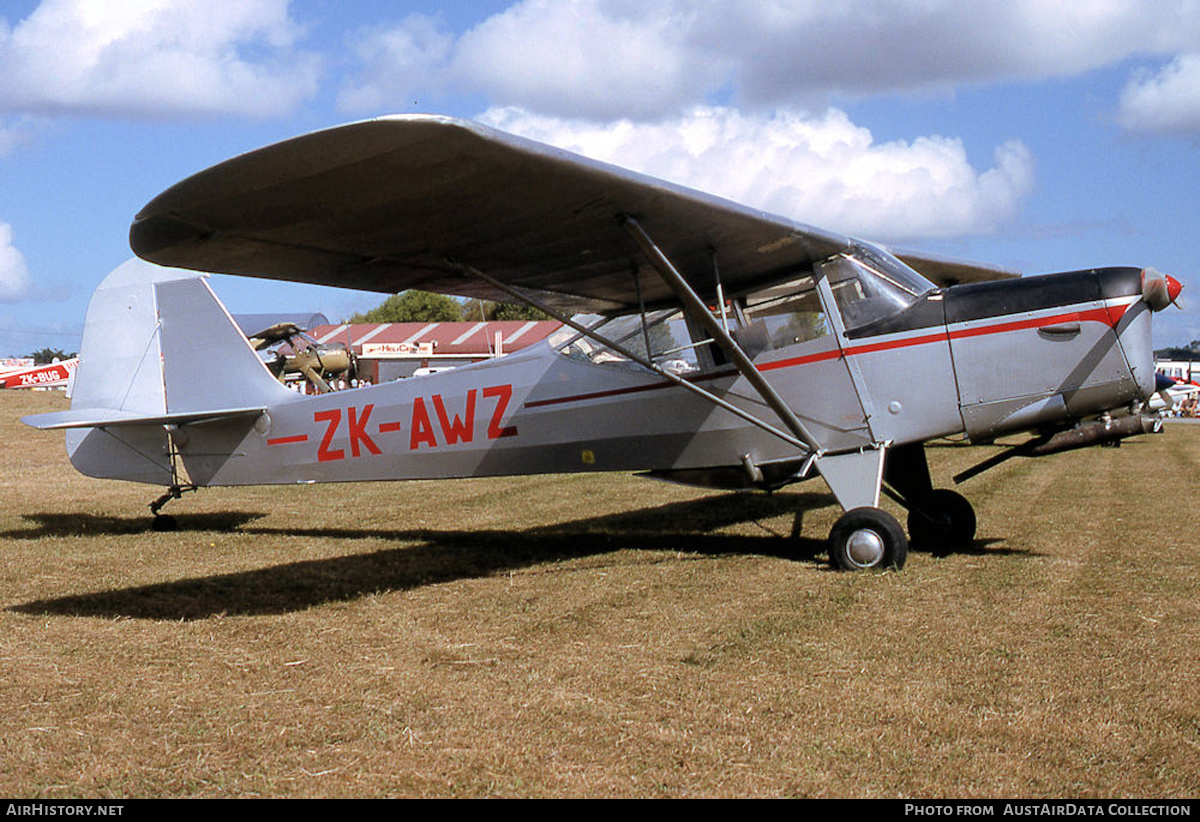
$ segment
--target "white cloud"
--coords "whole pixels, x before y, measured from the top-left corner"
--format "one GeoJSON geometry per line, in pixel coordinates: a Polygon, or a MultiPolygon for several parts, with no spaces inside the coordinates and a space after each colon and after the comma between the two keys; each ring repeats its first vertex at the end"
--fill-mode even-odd
{"type": "Polygon", "coordinates": [[[31,279],[24,256],[13,244],[13,231],[8,224],[0,222],[0,301],[10,302],[21,299],[27,295],[31,286],[31,279]]]}
{"type": "Polygon", "coordinates": [[[988,232],[1013,216],[1034,182],[1032,154],[1019,142],[1006,143],[997,150],[993,167],[982,172],[972,167],[960,140],[933,136],[906,142],[877,143],[869,130],[853,124],[845,113],[832,108],[819,117],[786,112],[754,117],[729,108],[702,107],[653,125],[625,120],[605,124],[540,116],[515,108],[491,109],[481,118],[495,127],[811,224],[877,240],[897,241],[988,232]]]}
{"type": "Polygon", "coordinates": [[[1179,56],[1156,74],[1141,73],[1129,82],[1122,93],[1120,104],[1120,121],[1125,128],[1134,131],[1149,131],[1175,133],[1200,133],[1200,54],[1192,53],[1179,56]]]}
{"type": "Polygon", "coordinates": [[[535,110],[569,113],[598,118],[627,116],[648,117],[702,100],[705,94],[722,83],[732,66],[721,53],[698,54],[689,34],[708,6],[688,3],[636,3],[594,0],[524,0],[461,36],[451,68],[454,79],[488,89],[494,100],[535,110]]]}
{"type": "Polygon", "coordinates": [[[412,16],[382,34],[361,34],[362,73],[341,102],[350,109],[369,99],[375,107],[410,105],[412,82],[426,82],[436,90],[485,94],[493,105],[511,105],[558,116],[600,119],[624,116],[648,120],[678,114],[697,104],[731,103],[748,110],[803,106],[822,111],[834,97],[906,92],[937,93],[968,85],[1069,76],[1137,57],[1165,56],[1200,47],[1200,5],[1192,0],[1081,0],[1069,3],[1022,0],[865,0],[853,3],[801,0],[747,3],[742,0],[522,0],[457,37],[441,28],[436,18],[412,16]],[[419,61],[431,39],[438,43],[436,61],[419,61]]]}
{"type": "Polygon", "coordinates": [[[823,94],[859,95],[905,91],[938,91],[970,85],[1071,76],[1142,54],[1165,54],[1200,41],[1200,9],[1191,0],[1168,0],[1150,5],[1136,0],[1079,0],[1067,4],[1032,0],[865,0],[853,4],[801,2],[743,5],[722,1],[719,14],[706,15],[701,36],[711,48],[730,52],[737,61],[740,92],[747,101],[780,103],[800,89],[823,94]]]}
{"type": "Polygon", "coordinates": [[[27,116],[0,118],[0,158],[3,158],[16,147],[29,141],[44,125],[38,118],[27,116]]]}
{"type": "Polygon", "coordinates": [[[495,100],[535,110],[600,117],[649,116],[678,108],[680,100],[697,100],[723,76],[714,57],[702,68],[679,53],[688,46],[679,40],[677,28],[686,24],[686,16],[659,4],[652,13],[637,5],[626,9],[621,1],[599,3],[592,0],[524,0],[457,37],[444,29],[440,18],[413,14],[389,28],[363,29],[351,44],[363,67],[360,77],[348,83],[338,100],[344,110],[365,112],[389,106],[407,108],[420,91],[482,93],[495,100]]]}
{"type": "Polygon", "coordinates": [[[11,110],[152,116],[235,113],[253,116],[270,116],[285,113],[316,91],[318,70],[315,58],[292,50],[300,30],[288,17],[288,0],[49,0],[44,0],[27,18],[0,30],[0,106],[11,110]]]}
{"type": "Polygon", "coordinates": [[[407,109],[409,100],[417,98],[442,85],[439,75],[443,70],[454,41],[451,35],[441,30],[434,18],[421,15],[411,15],[394,27],[364,29],[354,37],[351,48],[366,69],[361,80],[350,82],[340,95],[338,104],[345,110],[374,112],[387,107],[390,101],[405,101],[400,105],[407,109]]]}

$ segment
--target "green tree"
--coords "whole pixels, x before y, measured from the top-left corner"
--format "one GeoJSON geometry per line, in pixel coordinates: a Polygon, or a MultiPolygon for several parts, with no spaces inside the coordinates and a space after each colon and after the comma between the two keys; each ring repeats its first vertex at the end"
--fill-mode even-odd
{"type": "Polygon", "coordinates": [[[554,319],[544,312],[531,306],[519,304],[501,302],[495,304],[495,309],[492,319],[499,321],[510,320],[531,320],[538,321],[554,319]]]}
{"type": "Polygon", "coordinates": [[[36,364],[48,364],[53,362],[56,358],[60,361],[70,359],[76,355],[73,353],[66,353],[59,349],[44,348],[42,350],[29,353],[23,356],[32,358],[36,364]]]}
{"type": "Polygon", "coordinates": [[[1188,347],[1176,346],[1155,350],[1154,354],[1156,358],[1161,359],[1183,361],[1193,361],[1200,360],[1200,346],[1197,345],[1197,341],[1193,341],[1188,347]]]}
{"type": "Polygon", "coordinates": [[[520,304],[502,302],[482,301],[478,299],[471,299],[462,304],[462,320],[469,321],[544,320],[553,319],[548,315],[533,307],[520,304]]]}
{"type": "Polygon", "coordinates": [[[448,296],[411,289],[399,294],[390,296],[379,306],[365,313],[354,314],[347,322],[352,323],[446,322],[458,321],[461,316],[460,304],[448,296]]]}

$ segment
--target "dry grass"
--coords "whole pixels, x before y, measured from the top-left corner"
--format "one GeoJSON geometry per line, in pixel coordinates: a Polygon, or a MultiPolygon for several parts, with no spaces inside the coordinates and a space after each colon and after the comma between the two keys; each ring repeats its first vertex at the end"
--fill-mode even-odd
{"type": "MultiPolygon", "coordinates": [[[[0,795],[19,797],[264,796],[522,796],[1195,797],[1200,791],[1198,466],[1200,426],[1179,426],[1118,449],[1098,449],[1005,465],[966,484],[982,521],[976,552],[940,560],[917,553],[899,575],[830,573],[816,553],[837,512],[819,481],[773,497],[712,494],[621,476],[537,477],[459,482],[200,491],[171,506],[183,529],[167,535],[148,530],[147,506],[156,489],[80,478],[64,460],[60,437],[23,428],[16,416],[63,405],[54,394],[2,394],[0,432],[8,445],[0,459],[0,795]],[[786,548],[798,505],[807,505],[802,540],[786,548]]],[[[984,450],[933,448],[934,471],[942,479],[987,454],[984,450]]]]}

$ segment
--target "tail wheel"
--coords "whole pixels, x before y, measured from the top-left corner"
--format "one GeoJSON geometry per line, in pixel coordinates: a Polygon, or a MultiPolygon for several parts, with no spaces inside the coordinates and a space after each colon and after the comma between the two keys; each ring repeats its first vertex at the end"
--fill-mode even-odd
{"type": "Polygon", "coordinates": [[[930,551],[936,556],[946,556],[956,551],[964,551],[972,547],[976,531],[976,516],[972,506],[962,495],[947,489],[934,490],[928,504],[917,510],[911,511],[908,517],[908,530],[914,547],[930,551]]]}
{"type": "Polygon", "coordinates": [[[907,557],[908,540],[900,524],[893,516],[878,508],[864,507],[851,510],[838,519],[830,533],[828,549],[831,563],[835,569],[849,571],[875,569],[902,568],[907,557]]]}

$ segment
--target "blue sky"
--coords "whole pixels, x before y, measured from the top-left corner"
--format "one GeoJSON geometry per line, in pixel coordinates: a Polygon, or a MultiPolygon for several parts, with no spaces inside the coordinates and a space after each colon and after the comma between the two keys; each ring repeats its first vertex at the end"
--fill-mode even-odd
{"type": "MultiPolygon", "coordinates": [[[[128,224],[143,204],[177,180],[231,156],[308,131],[383,114],[421,110],[471,118],[824,227],[898,244],[1011,266],[1031,274],[1107,265],[1153,265],[1190,283],[1184,305],[1155,317],[1158,346],[1200,340],[1200,255],[1196,241],[1200,170],[1200,1],[862,0],[838,4],[820,0],[535,0],[449,3],[328,0],[4,0],[0,4],[0,355],[48,347],[76,350],[90,291],[128,256],[128,224]]],[[[214,285],[233,313],[316,309],[336,320],[381,301],[379,295],[219,277],[214,285]]]]}

